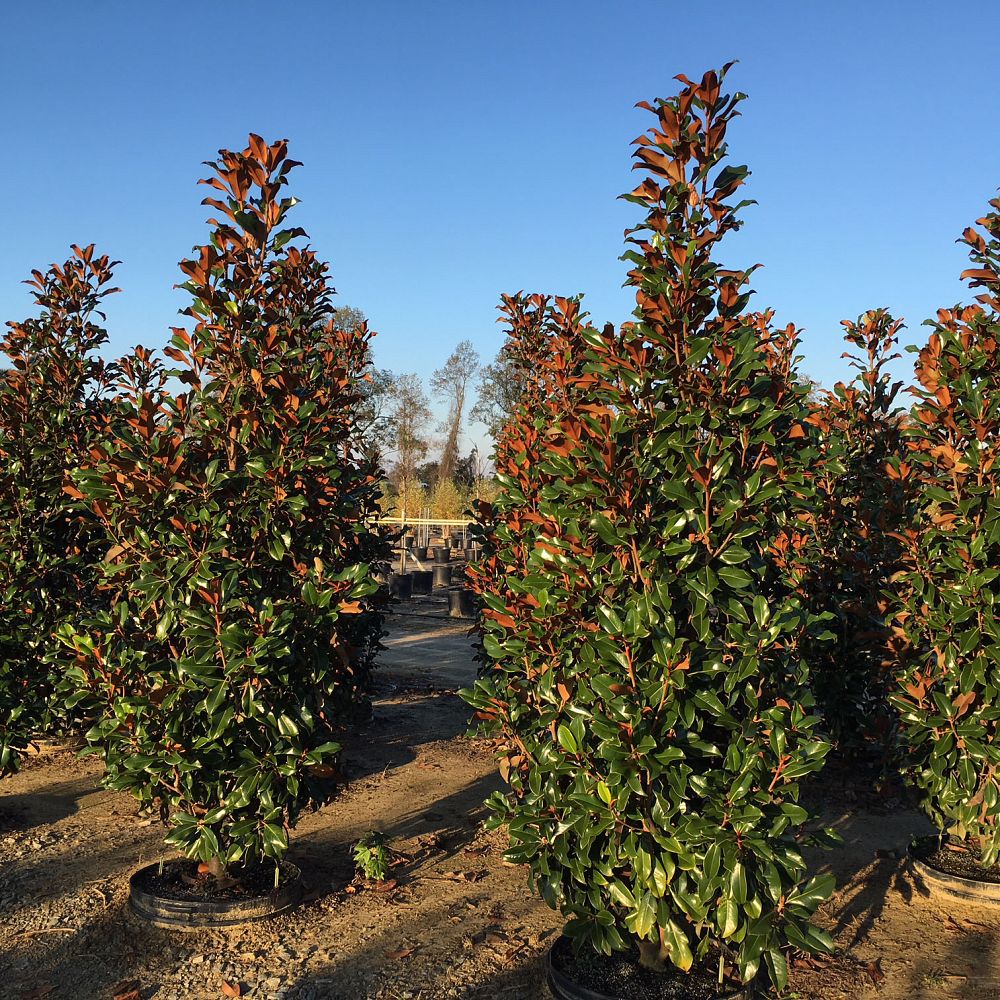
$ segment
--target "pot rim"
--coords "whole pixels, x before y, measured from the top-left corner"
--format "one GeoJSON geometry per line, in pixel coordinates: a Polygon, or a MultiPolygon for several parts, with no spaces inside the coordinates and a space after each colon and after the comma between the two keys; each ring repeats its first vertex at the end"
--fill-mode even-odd
{"type": "Polygon", "coordinates": [[[929,844],[940,839],[938,833],[914,838],[907,847],[907,857],[917,873],[943,891],[953,896],[970,899],[978,902],[1000,904],[1000,883],[968,878],[964,876],[952,874],[933,865],[915,854],[914,848],[921,844],[929,844]]]}

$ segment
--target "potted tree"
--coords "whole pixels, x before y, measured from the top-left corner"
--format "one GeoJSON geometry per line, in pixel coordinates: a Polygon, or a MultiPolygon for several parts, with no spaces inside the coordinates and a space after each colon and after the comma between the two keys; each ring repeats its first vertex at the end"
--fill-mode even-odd
{"type": "Polygon", "coordinates": [[[292,161],[283,140],[270,145],[252,134],[246,150],[222,152],[207,183],[222,196],[205,199],[218,213],[209,242],[181,265],[192,301],[165,354],[178,366],[170,371],[142,347],[122,363],[122,425],[74,477],[73,494],[90,505],[111,539],[103,570],[111,605],[82,627],[61,632],[75,656],[66,673],[74,702],[85,703],[98,719],[86,737],[107,763],[107,787],[131,791],[142,805],[157,808],[182,859],[140,870],[132,881],[132,907],[166,924],[224,923],[266,915],[294,903],[299,884],[296,867],[284,861],[290,830],[301,810],[329,799],[338,754],[337,728],[367,699],[369,669],[382,632],[384,591],[374,579],[390,552],[376,524],[381,472],[358,448],[355,421],[371,338],[364,323],[342,330],[333,316],[327,267],[298,242],[304,231],[284,225],[295,200],[284,193],[292,161]],[[187,388],[175,396],[167,388],[172,377],[187,388]]]}
{"type": "Polygon", "coordinates": [[[636,165],[646,176],[628,198],[645,210],[645,220],[629,234],[629,282],[636,288],[636,318],[619,329],[590,327],[576,300],[517,295],[503,300],[511,334],[507,346],[525,380],[522,400],[496,444],[497,498],[477,506],[482,555],[469,572],[482,601],[483,673],[465,698],[502,745],[500,764],[509,789],[490,798],[495,822],[509,831],[508,859],[529,866],[532,886],[570,919],[550,958],[550,984],[558,997],[708,997],[741,995],[746,985],[785,987],[788,949],[828,950],[831,940],[809,920],[832,887],[832,877],[809,878],[800,848],[809,813],[798,801],[799,779],[820,769],[829,745],[818,736],[801,644],[818,626],[798,591],[809,569],[800,561],[812,487],[806,470],[816,451],[804,428],[807,390],[796,373],[796,331],[772,329],[770,314],[747,313],[749,271],[721,267],[714,257],[720,240],[739,225],[734,198],[748,170],[725,165],[727,128],[742,97],[721,92],[726,70],[684,84],[677,97],[645,105],[655,124],[636,144],[636,165]]]}
{"type": "Polygon", "coordinates": [[[899,685],[893,699],[899,711],[908,776],[939,835],[914,844],[915,862],[927,884],[954,894],[1000,903],[1000,780],[997,773],[1000,718],[997,696],[1000,638],[994,610],[1000,590],[1000,393],[1000,200],[995,200],[988,215],[963,234],[974,265],[962,275],[983,290],[974,304],[939,311],[929,341],[918,353],[916,397],[907,430],[908,456],[893,463],[894,476],[914,484],[915,512],[912,523],[898,534],[906,566],[895,580],[895,637],[899,685]]]}
{"type": "Polygon", "coordinates": [[[28,282],[41,315],[20,323],[8,323],[0,347],[12,366],[0,377],[0,775],[16,769],[19,756],[36,736],[66,734],[77,720],[54,693],[57,674],[53,661],[60,649],[54,633],[100,599],[95,587],[104,534],[95,518],[62,490],[67,472],[84,460],[108,427],[112,407],[106,392],[115,370],[96,353],[107,341],[107,332],[97,323],[103,299],[118,290],[111,287],[114,263],[91,247],[73,247],[70,259],[43,272],[35,270],[28,282]]]}
{"type": "Polygon", "coordinates": [[[854,350],[844,354],[856,372],[854,379],[818,393],[809,420],[819,448],[815,528],[818,552],[808,589],[812,608],[831,614],[836,641],[814,645],[808,650],[817,702],[826,731],[850,765],[851,780],[855,780],[868,752],[874,750],[878,769],[883,776],[894,744],[895,713],[889,702],[895,680],[886,666],[890,635],[887,590],[891,578],[900,568],[901,548],[897,533],[910,519],[909,482],[899,478],[892,463],[905,454],[904,431],[905,410],[896,402],[904,383],[894,380],[889,371],[902,323],[883,309],[874,309],[844,323],[846,343],[854,350]]]}

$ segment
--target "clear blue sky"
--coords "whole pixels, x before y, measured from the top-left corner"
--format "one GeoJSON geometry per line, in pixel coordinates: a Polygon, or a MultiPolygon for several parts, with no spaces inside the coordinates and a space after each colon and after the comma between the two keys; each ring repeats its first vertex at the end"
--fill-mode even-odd
{"type": "Polygon", "coordinates": [[[673,77],[740,59],[729,82],[751,96],[731,135],[732,158],[753,170],[746,228],[731,243],[732,262],[762,261],[756,302],[805,327],[805,370],[826,385],[843,375],[839,320],[881,304],[906,317],[910,339],[924,339],[921,320],[964,295],[958,276],[965,258],[953,240],[982,212],[1000,184],[1000,109],[996,52],[1000,7],[989,3],[881,2],[614,2],[610,0],[390,0],[359,2],[58,2],[23,2],[2,4],[0,34],[5,211],[0,256],[0,318],[21,318],[30,311],[28,291],[18,283],[30,269],[64,257],[70,242],[93,242],[123,262],[109,317],[113,354],[139,343],[159,347],[184,300],[176,264],[205,235],[201,163],[222,146],[243,145],[248,131],[290,139],[293,156],[306,164],[294,174],[295,217],[332,268],[342,302],[362,307],[378,331],[376,361],[396,371],[429,375],[459,339],[470,338],[487,359],[502,342],[494,308],[502,291],[585,292],[594,319],[621,321],[632,309],[618,256],[635,208],[615,198],[631,184],[629,141],[647,124],[634,102],[674,92],[673,77]]]}

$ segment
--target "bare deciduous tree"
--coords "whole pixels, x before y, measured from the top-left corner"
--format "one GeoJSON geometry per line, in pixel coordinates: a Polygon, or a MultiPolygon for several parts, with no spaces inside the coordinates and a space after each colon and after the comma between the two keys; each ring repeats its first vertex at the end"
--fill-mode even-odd
{"type": "Polygon", "coordinates": [[[439,466],[439,478],[445,480],[453,477],[459,454],[460,440],[468,388],[479,369],[480,359],[470,340],[463,340],[456,347],[443,366],[433,373],[430,384],[435,396],[448,403],[448,413],[440,428],[446,434],[439,466]]]}

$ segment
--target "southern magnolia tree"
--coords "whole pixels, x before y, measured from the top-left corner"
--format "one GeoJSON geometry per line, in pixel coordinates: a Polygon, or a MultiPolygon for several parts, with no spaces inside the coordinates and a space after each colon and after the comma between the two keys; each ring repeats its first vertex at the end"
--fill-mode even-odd
{"type": "Polygon", "coordinates": [[[886,592],[893,574],[900,569],[901,547],[896,533],[910,516],[908,483],[897,476],[892,463],[904,453],[904,413],[896,401],[903,384],[892,379],[887,366],[899,356],[894,350],[902,323],[880,308],[844,322],[846,342],[856,351],[843,354],[857,373],[850,383],[839,382],[815,401],[809,420],[817,436],[820,453],[816,477],[816,538],[820,549],[808,587],[811,607],[832,614],[836,642],[816,644],[809,650],[817,702],[827,732],[843,749],[856,749],[867,740],[876,740],[887,754],[893,732],[895,713],[888,702],[895,682],[889,665],[890,614],[886,592]]]}
{"type": "Polygon", "coordinates": [[[749,272],[722,268],[713,258],[719,240],[739,226],[734,198],[748,170],[724,165],[726,131],[741,97],[721,93],[722,74],[711,72],[670,99],[646,105],[656,124],[636,142],[636,164],[647,176],[628,197],[647,212],[626,253],[637,302],[634,322],[600,331],[586,324],[577,301],[516,296],[503,303],[511,334],[510,350],[526,380],[524,396],[496,446],[499,498],[478,508],[483,555],[471,575],[483,601],[484,672],[466,698],[504,745],[501,768],[511,789],[491,799],[497,822],[509,829],[509,859],[527,864],[541,896],[568,915],[567,934],[604,952],[637,945],[642,963],[658,968],[708,963],[744,981],[787,982],[786,948],[826,949],[831,942],[809,919],[833,886],[830,878],[809,879],[798,845],[808,813],[798,801],[800,779],[821,768],[828,746],[818,735],[801,647],[816,624],[796,589],[807,576],[799,557],[810,522],[808,467],[816,453],[805,427],[808,390],[795,371],[796,331],[771,329],[769,314],[747,314],[749,272]]]}
{"type": "Polygon", "coordinates": [[[106,391],[114,370],[96,355],[108,335],[95,321],[104,297],[118,290],[110,287],[114,262],[95,254],[94,247],[73,247],[73,257],[43,273],[35,270],[29,282],[41,315],[20,323],[9,323],[0,345],[12,366],[0,380],[0,775],[16,768],[19,754],[33,736],[60,729],[70,721],[59,699],[53,697],[56,675],[52,657],[60,650],[54,632],[98,600],[95,584],[103,534],[97,521],[62,491],[66,475],[83,460],[107,428],[110,411],[106,391]]]}
{"type": "Polygon", "coordinates": [[[984,290],[974,305],[940,311],[927,345],[920,350],[916,367],[918,400],[908,430],[909,456],[893,465],[896,477],[914,484],[916,512],[911,525],[899,533],[906,566],[896,579],[896,645],[901,664],[900,687],[894,699],[900,713],[911,779],[921,795],[923,808],[940,829],[972,842],[986,865],[1000,862],[1000,631],[995,613],[1000,587],[1000,200],[995,200],[994,211],[979,221],[986,235],[970,227],[963,236],[975,266],[962,274],[984,290]]]}
{"type": "Polygon", "coordinates": [[[284,141],[269,145],[253,135],[243,152],[222,151],[208,183],[222,195],[205,201],[220,213],[209,242],[181,265],[193,302],[186,311],[194,328],[176,328],[167,354],[179,367],[168,372],[141,347],[123,366],[123,426],[75,477],[74,495],[89,503],[110,536],[104,575],[112,606],[82,629],[62,633],[77,655],[67,674],[76,694],[99,718],[87,737],[106,757],[108,787],[130,790],[143,804],[156,804],[171,828],[166,841],[221,875],[228,863],[285,853],[288,830],[302,808],[328,796],[323,776],[341,751],[334,734],[344,712],[366,697],[369,664],[381,634],[381,593],[373,575],[389,552],[373,526],[381,476],[356,448],[355,425],[362,374],[369,361],[369,334],[364,323],[344,329],[333,320],[327,266],[295,243],[303,230],[282,227],[295,200],[282,194],[292,166],[284,141]],[[177,396],[166,390],[171,374],[188,387],[177,396]]]}

